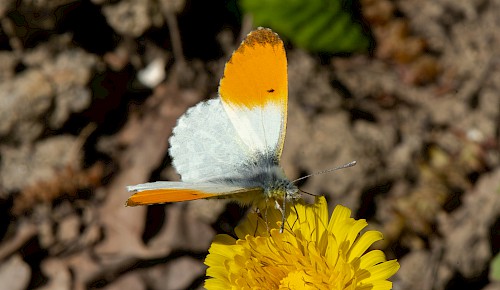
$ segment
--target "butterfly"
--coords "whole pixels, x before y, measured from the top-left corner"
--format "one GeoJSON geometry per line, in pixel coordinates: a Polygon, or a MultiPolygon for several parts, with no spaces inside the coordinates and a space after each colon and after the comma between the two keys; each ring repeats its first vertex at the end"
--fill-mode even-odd
{"type": "Polygon", "coordinates": [[[169,152],[174,167],[181,176],[182,182],[161,181],[128,186],[127,191],[134,193],[126,202],[127,206],[144,205],[214,198],[229,198],[245,205],[253,205],[260,209],[270,205],[280,208],[285,208],[286,203],[296,201],[300,196],[297,186],[286,177],[280,163],[286,132],[288,92],[287,61],[283,42],[276,33],[265,27],[250,32],[226,64],[219,86],[219,97],[197,104],[180,117],[171,137],[169,152]]]}

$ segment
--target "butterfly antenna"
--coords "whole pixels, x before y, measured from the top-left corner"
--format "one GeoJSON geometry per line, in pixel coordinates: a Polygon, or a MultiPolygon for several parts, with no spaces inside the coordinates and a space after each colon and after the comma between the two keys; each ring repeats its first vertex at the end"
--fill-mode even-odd
{"type": "Polygon", "coordinates": [[[320,196],[321,195],[317,195],[303,190],[299,188],[299,191],[308,195],[316,197],[320,196]]]}
{"type": "Polygon", "coordinates": [[[310,177],[327,173],[342,169],[350,167],[355,166],[357,162],[355,161],[353,161],[346,164],[333,168],[328,169],[321,171],[308,175],[301,177],[291,182],[294,183],[294,184],[299,181],[310,177]]]}

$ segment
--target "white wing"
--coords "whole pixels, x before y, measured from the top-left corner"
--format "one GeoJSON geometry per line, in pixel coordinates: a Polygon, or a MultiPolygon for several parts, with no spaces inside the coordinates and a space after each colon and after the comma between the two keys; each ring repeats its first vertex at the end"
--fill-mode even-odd
{"type": "Polygon", "coordinates": [[[190,108],[179,120],[177,125],[174,129],[170,141],[171,146],[169,150],[174,167],[181,176],[183,181],[190,182],[200,182],[228,177],[234,177],[243,163],[249,159],[250,152],[237,133],[234,128],[221,104],[221,100],[217,98],[200,103],[194,107],[190,108]]]}
{"type": "Polygon", "coordinates": [[[285,137],[288,93],[287,74],[287,62],[283,43],[275,33],[268,29],[259,29],[250,33],[242,44],[233,54],[227,63],[219,87],[220,98],[201,103],[191,109],[180,118],[170,140],[171,145],[170,152],[173,159],[173,164],[184,181],[197,182],[232,179],[238,183],[247,178],[255,178],[264,171],[278,165],[285,137]]]}

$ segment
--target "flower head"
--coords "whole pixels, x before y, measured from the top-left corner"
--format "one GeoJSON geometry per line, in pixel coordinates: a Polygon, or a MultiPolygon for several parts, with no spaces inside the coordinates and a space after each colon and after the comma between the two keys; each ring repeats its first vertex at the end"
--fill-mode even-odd
{"type": "Polygon", "coordinates": [[[218,235],[212,244],[205,262],[208,266],[205,287],[210,290],[217,289],[323,289],[380,290],[391,289],[392,283],[387,279],[398,271],[399,265],[396,260],[387,261],[382,251],[374,250],[365,253],[374,242],[382,239],[382,234],[377,231],[367,231],[360,235],[360,231],[367,226],[366,220],[356,220],[350,217],[351,212],[348,208],[338,205],[329,220],[326,200],[320,196],[313,205],[307,205],[300,203],[289,209],[290,213],[287,217],[285,231],[281,234],[279,230],[282,215],[280,211],[271,208],[260,214],[253,213],[235,230],[238,240],[226,235],[218,235]]]}

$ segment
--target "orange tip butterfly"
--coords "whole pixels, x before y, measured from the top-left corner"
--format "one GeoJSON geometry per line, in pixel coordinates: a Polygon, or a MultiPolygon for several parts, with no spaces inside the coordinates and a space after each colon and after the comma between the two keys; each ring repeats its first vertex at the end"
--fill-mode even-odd
{"type": "Polygon", "coordinates": [[[264,28],[259,28],[249,34],[227,63],[219,87],[219,98],[202,102],[190,109],[179,119],[171,137],[169,150],[173,165],[182,178],[182,182],[172,182],[164,181],[128,186],[127,190],[134,193],[127,201],[126,206],[143,205],[211,198],[232,198],[243,204],[251,204],[259,207],[272,203],[297,200],[300,196],[297,187],[287,179],[279,163],[285,138],[287,114],[288,86],[287,73],[287,61],[283,43],[276,33],[264,28]]]}
{"type": "Polygon", "coordinates": [[[128,191],[134,193],[125,204],[131,206],[214,198],[228,198],[236,200],[242,204],[253,205],[263,210],[268,206],[282,208],[283,216],[286,203],[300,199],[298,189],[285,175],[280,163],[286,129],[288,92],[287,61],[283,43],[277,34],[267,28],[259,28],[248,35],[226,64],[219,88],[219,98],[202,102],[191,108],[179,119],[171,137],[169,150],[173,165],[182,178],[182,182],[159,181],[126,187],[128,191]]]}

